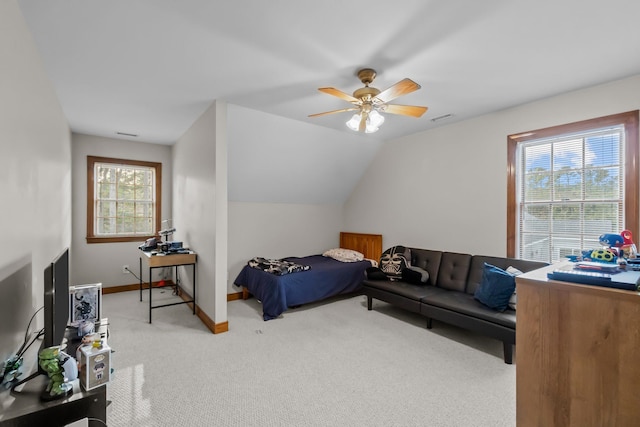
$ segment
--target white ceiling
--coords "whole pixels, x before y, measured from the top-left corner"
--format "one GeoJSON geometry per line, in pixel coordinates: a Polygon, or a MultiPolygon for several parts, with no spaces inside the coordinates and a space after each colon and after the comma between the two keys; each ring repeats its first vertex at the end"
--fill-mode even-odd
{"type": "Polygon", "coordinates": [[[376,138],[390,139],[568,91],[640,73],[640,0],[551,0],[528,1],[506,0],[395,0],[326,0],[314,1],[292,0],[179,0],[17,0],[43,57],[45,68],[54,85],[71,128],[77,132],[117,138],[116,132],[137,134],[142,141],[171,144],[176,141],[215,98],[268,113],[349,132],[345,125],[349,112],[310,119],[309,114],[348,107],[349,103],[317,91],[318,87],[331,86],[349,93],[362,86],[354,74],[361,67],[372,67],[379,72],[373,86],[383,89],[407,76],[422,85],[422,89],[391,102],[426,106],[430,109],[421,119],[389,115],[376,138]],[[430,119],[452,113],[453,118],[434,123],[430,119]]]}

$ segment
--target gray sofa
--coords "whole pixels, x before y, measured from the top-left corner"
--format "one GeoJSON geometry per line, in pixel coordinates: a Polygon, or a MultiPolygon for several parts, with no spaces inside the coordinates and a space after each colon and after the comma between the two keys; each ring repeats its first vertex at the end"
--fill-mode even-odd
{"type": "Polygon", "coordinates": [[[503,342],[505,363],[511,364],[516,336],[516,311],[510,309],[500,312],[487,307],[474,298],[474,294],[482,280],[485,262],[505,270],[511,265],[524,273],[548,265],[540,262],[430,250],[409,247],[411,251],[411,266],[426,270],[430,276],[427,284],[414,284],[401,280],[380,280],[366,279],[363,284],[363,292],[367,297],[368,310],[372,310],[372,299],[377,299],[423,315],[427,318],[427,328],[432,329],[434,319],[451,324],[495,338],[503,342]]]}

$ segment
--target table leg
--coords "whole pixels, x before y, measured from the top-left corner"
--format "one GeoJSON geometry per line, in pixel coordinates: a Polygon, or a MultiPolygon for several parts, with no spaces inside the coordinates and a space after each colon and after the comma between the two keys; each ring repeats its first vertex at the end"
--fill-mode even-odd
{"type": "Polygon", "coordinates": [[[178,267],[180,267],[176,265],[175,268],[175,285],[174,287],[176,296],[180,296],[181,289],[180,288],[179,271],[178,267]]]}
{"type": "Polygon", "coordinates": [[[149,323],[152,323],[152,267],[149,267],[149,323]]]}
{"type": "Polygon", "coordinates": [[[142,257],[140,257],[139,260],[139,293],[140,301],[142,301],[142,290],[143,286],[142,281],[142,257]]]}
{"type": "Polygon", "coordinates": [[[193,313],[195,316],[196,312],[196,264],[192,264],[193,272],[193,313]]]}

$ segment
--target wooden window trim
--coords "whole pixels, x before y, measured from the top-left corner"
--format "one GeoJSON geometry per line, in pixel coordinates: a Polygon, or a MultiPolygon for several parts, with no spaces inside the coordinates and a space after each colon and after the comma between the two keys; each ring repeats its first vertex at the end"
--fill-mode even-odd
{"type": "Polygon", "coordinates": [[[155,202],[156,208],[155,229],[160,231],[161,223],[161,209],[162,201],[161,197],[162,179],[162,164],[157,162],[151,162],[123,159],[93,156],[87,156],[87,217],[86,230],[87,234],[86,239],[87,243],[103,243],[126,242],[139,242],[152,237],[158,237],[156,234],[147,236],[142,235],[130,236],[103,237],[94,235],[94,199],[95,195],[94,191],[95,187],[94,169],[95,163],[110,163],[154,168],[156,172],[155,183],[155,202]]]}
{"type": "Polygon", "coordinates": [[[507,239],[507,257],[516,257],[517,204],[516,161],[517,144],[521,142],[588,130],[603,127],[624,124],[625,130],[625,228],[631,231],[636,241],[640,238],[638,232],[640,217],[639,195],[640,191],[639,156],[640,146],[638,127],[639,123],[639,110],[626,112],[557,126],[511,135],[507,137],[507,239]]]}

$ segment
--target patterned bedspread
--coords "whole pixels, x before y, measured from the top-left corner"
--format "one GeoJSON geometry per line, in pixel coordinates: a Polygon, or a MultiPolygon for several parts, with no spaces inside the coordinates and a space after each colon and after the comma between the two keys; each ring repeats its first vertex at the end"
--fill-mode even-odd
{"type": "Polygon", "coordinates": [[[289,261],[274,259],[268,259],[260,257],[255,257],[247,262],[249,266],[260,270],[280,276],[287,274],[309,270],[311,267],[308,265],[302,265],[289,261]]]}

